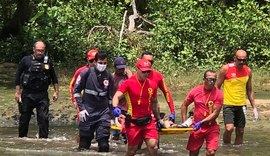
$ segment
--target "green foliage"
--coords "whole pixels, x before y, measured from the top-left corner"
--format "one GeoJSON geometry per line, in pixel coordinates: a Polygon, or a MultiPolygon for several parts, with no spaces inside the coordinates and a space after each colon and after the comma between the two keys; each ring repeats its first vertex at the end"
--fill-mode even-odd
{"type": "Polygon", "coordinates": [[[17,62],[21,56],[31,52],[31,45],[34,39],[44,39],[47,43],[47,50],[54,61],[62,65],[74,65],[78,66],[84,62],[85,53],[88,49],[95,48],[106,51],[109,55],[111,62],[115,56],[123,56],[127,58],[130,65],[133,65],[142,52],[146,50],[152,52],[156,55],[155,68],[166,74],[174,75],[176,78],[181,75],[181,71],[205,70],[206,68],[217,69],[223,64],[230,61],[235,51],[240,48],[245,49],[249,54],[249,65],[253,68],[263,68],[268,70],[270,66],[270,48],[269,44],[270,38],[270,21],[269,14],[270,6],[268,1],[265,5],[259,5],[253,0],[240,0],[236,6],[228,7],[221,1],[196,0],[175,0],[165,1],[161,0],[147,1],[147,5],[142,16],[155,24],[155,26],[149,26],[140,20],[136,20],[136,26],[143,25],[136,29],[145,29],[155,34],[153,35],[145,35],[124,31],[122,41],[118,41],[124,13],[128,9],[128,15],[125,22],[125,30],[128,25],[128,16],[132,14],[132,8],[129,6],[130,0],[120,1],[115,2],[104,0],[71,0],[69,1],[63,0],[48,2],[44,1],[38,4],[36,11],[29,22],[24,28],[24,34],[18,37],[14,37],[0,43],[2,56],[1,61],[8,61],[17,62]]]}
{"type": "Polygon", "coordinates": [[[120,15],[121,8],[114,8],[107,4],[100,1],[93,2],[89,1],[79,1],[73,0],[68,2],[62,1],[57,1],[55,5],[50,7],[45,3],[39,4],[38,11],[36,15],[32,19],[32,23],[29,24],[26,31],[30,31],[34,38],[41,38],[45,39],[49,45],[48,51],[53,58],[62,62],[58,63],[76,62],[80,62],[85,55],[86,51],[91,48],[106,49],[110,49],[116,41],[116,37],[112,35],[105,30],[95,32],[94,29],[89,39],[89,31],[95,26],[104,25],[108,25],[116,28],[120,27],[120,23],[115,22],[116,18],[120,15]]]}
{"type": "Polygon", "coordinates": [[[0,52],[1,56],[0,61],[1,63],[6,62],[11,62],[18,63],[20,59],[24,56],[32,53],[32,41],[30,38],[19,36],[15,37],[11,37],[4,41],[0,41],[0,52]]]}
{"type": "Polygon", "coordinates": [[[158,51],[163,59],[163,63],[169,67],[163,71],[168,71],[169,68],[177,66],[177,69],[191,69],[210,68],[214,69],[220,67],[223,63],[231,58],[236,49],[241,48],[245,49],[249,54],[250,65],[254,67],[269,67],[270,49],[269,45],[270,37],[270,33],[269,24],[270,20],[269,15],[263,12],[266,6],[260,7],[253,1],[243,0],[235,7],[231,8],[227,8],[221,3],[206,4],[207,1],[181,1],[173,0],[168,3],[160,0],[161,1],[152,1],[151,6],[153,10],[159,10],[159,11],[151,15],[157,26],[152,30],[155,34],[155,45],[160,46],[158,51]],[[171,59],[174,63],[169,64],[165,62],[171,59]]]}

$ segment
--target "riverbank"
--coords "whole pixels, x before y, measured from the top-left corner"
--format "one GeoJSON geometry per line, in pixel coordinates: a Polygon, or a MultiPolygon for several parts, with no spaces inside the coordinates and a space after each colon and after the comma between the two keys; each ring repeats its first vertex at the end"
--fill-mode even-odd
{"type": "MultiPolygon", "coordinates": [[[[70,125],[75,124],[76,113],[74,107],[71,103],[65,103],[60,100],[59,101],[52,104],[51,103],[50,110],[50,124],[57,125],[70,125]]],[[[1,109],[0,123],[0,127],[11,127],[18,126],[19,116],[20,115],[18,111],[17,105],[14,101],[14,106],[10,106],[6,109],[1,109]]],[[[256,101],[259,114],[259,122],[263,124],[266,123],[270,122],[270,100],[262,99],[257,99],[256,101]]],[[[247,117],[248,122],[252,123],[254,121],[252,108],[248,104],[247,117]]],[[[177,105],[181,102],[179,101],[175,101],[176,105],[175,104],[176,110],[176,115],[177,117],[176,122],[180,123],[180,105],[177,105]]],[[[166,112],[168,112],[167,105],[166,103],[161,103],[161,111],[166,112]]],[[[32,116],[30,123],[32,124],[36,124],[36,113],[34,109],[34,113],[32,116]]],[[[222,123],[222,111],[219,117],[219,122],[222,123]]],[[[269,129],[270,127],[269,123],[265,125],[262,125],[263,127],[268,126],[269,129]]],[[[258,126],[257,123],[256,126],[258,126]]],[[[254,125],[249,125],[252,126],[254,125]]]]}
{"type": "MultiPolygon", "coordinates": [[[[17,126],[19,117],[18,106],[14,99],[15,88],[14,83],[14,78],[16,66],[15,64],[6,63],[4,64],[0,64],[0,127],[10,127],[17,126]]],[[[70,98],[68,85],[74,71],[65,69],[67,70],[62,69],[59,73],[60,87],[60,96],[57,102],[51,102],[50,109],[50,123],[56,125],[74,124],[76,116],[75,108],[71,102],[70,98]]],[[[257,89],[255,93],[256,103],[257,104],[260,118],[261,121],[270,121],[270,83],[264,83],[269,81],[257,79],[255,74],[256,81],[260,81],[255,84],[257,89]]],[[[179,80],[178,79],[179,83],[172,83],[171,81],[167,81],[169,86],[172,90],[176,113],[177,118],[176,122],[180,122],[180,106],[182,103],[184,97],[188,90],[198,83],[196,79],[202,79],[198,78],[189,78],[189,81],[187,79],[179,80]],[[184,82],[190,82],[192,79],[192,83],[189,84],[184,82]],[[175,86],[180,85],[182,86],[176,88],[175,86]],[[178,84],[173,86],[172,84],[178,84]]],[[[164,100],[163,94],[159,92],[159,101],[162,112],[169,113],[168,107],[164,100]]],[[[248,105],[248,112],[247,116],[249,121],[253,121],[253,114],[252,109],[250,105],[248,105]]],[[[36,115],[33,115],[31,121],[32,124],[36,124],[36,115]]],[[[52,87],[49,88],[50,99],[52,95],[52,87]]],[[[219,121],[222,121],[222,112],[219,117],[219,121]]]]}

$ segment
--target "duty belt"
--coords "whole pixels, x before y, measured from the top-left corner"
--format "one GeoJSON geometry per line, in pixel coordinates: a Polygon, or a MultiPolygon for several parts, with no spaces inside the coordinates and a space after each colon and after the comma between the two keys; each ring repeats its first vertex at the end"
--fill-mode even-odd
{"type": "Polygon", "coordinates": [[[84,92],[88,94],[90,94],[96,96],[106,96],[107,95],[107,91],[103,92],[98,92],[93,90],[85,89],[85,91],[84,92]]]}

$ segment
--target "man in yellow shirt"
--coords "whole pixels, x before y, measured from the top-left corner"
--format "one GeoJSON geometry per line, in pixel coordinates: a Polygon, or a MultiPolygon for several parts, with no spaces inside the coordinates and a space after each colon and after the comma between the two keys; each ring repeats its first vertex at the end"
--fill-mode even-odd
{"type": "Polygon", "coordinates": [[[223,141],[226,145],[231,143],[231,136],[235,126],[235,130],[236,136],[234,144],[238,145],[243,143],[244,128],[246,123],[245,112],[242,110],[246,109],[246,94],[248,98],[253,109],[254,116],[257,121],[258,117],[258,114],[254,98],[254,95],[252,83],[252,75],[251,70],[246,64],[247,59],[247,55],[246,51],[242,50],[237,50],[234,57],[234,62],[222,66],[222,67],[218,76],[217,85],[218,89],[223,85],[224,97],[223,116],[224,120],[225,128],[223,136],[223,141]]]}

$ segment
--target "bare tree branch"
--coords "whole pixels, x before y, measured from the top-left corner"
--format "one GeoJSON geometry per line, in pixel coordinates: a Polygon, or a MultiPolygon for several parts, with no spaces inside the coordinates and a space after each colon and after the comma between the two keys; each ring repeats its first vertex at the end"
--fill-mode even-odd
{"type": "Polygon", "coordinates": [[[137,12],[136,4],[135,0],[132,0],[131,4],[133,12],[134,15],[138,15],[138,10],[137,12]]]}
{"type": "Polygon", "coordinates": [[[129,24],[128,31],[131,32],[135,31],[135,19],[139,18],[138,17],[137,15],[130,15],[129,18],[129,24]]]}
{"type": "Polygon", "coordinates": [[[129,24],[128,31],[131,32],[135,31],[135,19],[137,19],[139,17],[138,14],[136,7],[136,5],[135,0],[133,0],[131,3],[132,9],[133,11],[133,15],[130,15],[129,18],[129,24]]]}
{"type": "Polygon", "coordinates": [[[154,33],[147,31],[139,30],[135,32],[138,34],[150,35],[154,35],[154,33]]]}
{"type": "Polygon", "coordinates": [[[125,24],[126,14],[127,16],[127,11],[124,12],[123,20],[120,33],[119,42],[118,47],[120,47],[123,33],[125,24]]]}
{"type": "Polygon", "coordinates": [[[106,26],[102,25],[100,26],[95,26],[91,28],[88,34],[88,37],[87,38],[89,39],[95,29],[102,29],[103,32],[104,30],[104,29],[108,31],[110,34],[118,36],[119,32],[115,29],[110,26],[106,26]]]}
{"type": "MultiPolygon", "coordinates": [[[[150,25],[155,26],[155,24],[154,24],[145,18],[139,15],[137,9],[136,10],[136,5],[135,0],[132,0],[131,4],[133,12],[133,14],[129,16],[129,22],[128,31],[129,33],[134,32],[138,34],[149,35],[155,35],[152,32],[141,30],[136,31],[135,20],[139,18],[139,19],[143,19],[142,20],[150,25]]],[[[121,30],[120,31],[120,35],[119,32],[110,26],[103,25],[99,26],[95,26],[91,28],[88,34],[88,36],[87,38],[89,39],[95,29],[102,29],[102,31],[106,30],[113,35],[119,35],[119,45],[117,46],[120,46],[122,38],[124,32],[124,28],[125,22],[127,11],[125,11],[123,18],[121,30]]]]}
{"type": "MultiPolygon", "coordinates": [[[[136,24],[135,20],[139,18],[140,19],[141,19],[145,22],[153,26],[155,26],[155,24],[154,24],[145,18],[139,15],[137,9],[136,10],[136,5],[135,0],[133,0],[131,3],[132,8],[133,12],[133,14],[129,16],[129,21],[128,32],[132,32],[136,31],[135,24],[136,24]]],[[[136,32],[140,34],[140,33],[150,35],[154,34],[153,33],[145,31],[139,31],[141,32],[136,32]]]]}
{"type": "Polygon", "coordinates": [[[157,26],[156,25],[142,16],[139,15],[140,20],[141,19],[145,22],[153,26],[157,26]]]}

